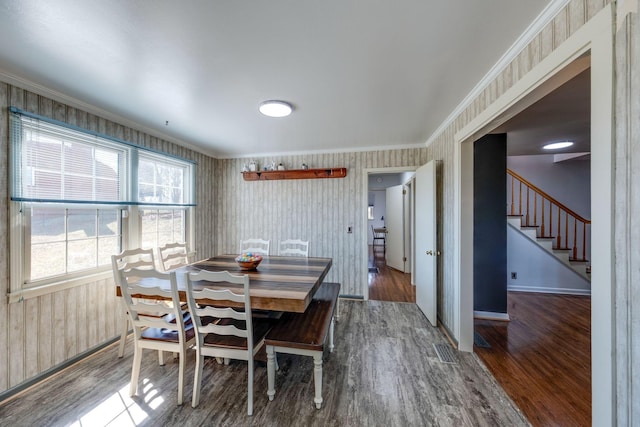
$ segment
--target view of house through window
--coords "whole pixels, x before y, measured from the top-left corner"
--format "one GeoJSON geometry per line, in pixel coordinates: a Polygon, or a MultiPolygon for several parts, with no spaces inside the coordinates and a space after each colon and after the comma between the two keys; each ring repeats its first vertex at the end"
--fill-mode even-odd
{"type": "Polygon", "coordinates": [[[141,220],[141,246],[148,248],[158,247],[173,242],[185,242],[185,209],[175,209],[171,210],[165,209],[143,209],[140,214],[141,220]]]}
{"type": "Polygon", "coordinates": [[[51,276],[67,274],[109,265],[111,255],[121,251],[121,225],[119,209],[75,209],[39,207],[31,208],[31,231],[30,235],[31,245],[31,265],[30,280],[37,280],[51,276]]]}
{"type": "Polygon", "coordinates": [[[15,223],[19,224],[21,248],[11,255],[20,258],[11,265],[22,265],[20,271],[12,273],[12,291],[85,276],[96,272],[109,271],[111,267],[111,255],[121,252],[126,246],[153,248],[167,243],[186,242],[189,210],[193,205],[192,177],[194,165],[190,162],[129,144],[51,122],[46,119],[12,109],[11,121],[12,189],[11,199],[14,204],[15,223]],[[126,230],[132,230],[135,235],[125,235],[126,230]]]}
{"type": "Polygon", "coordinates": [[[183,205],[185,201],[185,180],[188,176],[188,167],[182,162],[177,162],[152,154],[145,153],[139,156],[138,171],[138,201],[145,204],[140,209],[141,246],[153,248],[173,242],[185,242],[185,209],[148,208],[146,204],[173,205],[183,205]]]}

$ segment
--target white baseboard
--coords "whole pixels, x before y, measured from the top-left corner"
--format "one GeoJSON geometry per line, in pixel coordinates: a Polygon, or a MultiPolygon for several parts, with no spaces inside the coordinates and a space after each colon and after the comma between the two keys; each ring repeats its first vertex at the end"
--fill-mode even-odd
{"type": "Polygon", "coordinates": [[[557,294],[576,295],[587,296],[591,296],[591,290],[587,289],[564,288],[546,287],[524,286],[518,286],[508,285],[507,289],[508,291],[525,292],[542,293],[557,294]]]}
{"type": "Polygon", "coordinates": [[[489,320],[510,321],[510,318],[508,313],[487,312],[485,311],[474,311],[474,318],[481,319],[489,320]]]}

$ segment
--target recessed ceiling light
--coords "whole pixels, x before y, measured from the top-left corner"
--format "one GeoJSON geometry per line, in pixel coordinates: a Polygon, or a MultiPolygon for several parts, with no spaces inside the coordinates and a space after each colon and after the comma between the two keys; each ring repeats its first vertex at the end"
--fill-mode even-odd
{"type": "Polygon", "coordinates": [[[548,150],[552,150],[565,148],[573,145],[575,143],[568,141],[564,141],[566,142],[561,142],[546,144],[548,145],[543,146],[543,149],[548,150]]]}
{"type": "Polygon", "coordinates": [[[290,115],[293,109],[292,105],[284,101],[275,100],[263,101],[259,106],[259,110],[263,115],[271,117],[285,117],[290,115]]]}

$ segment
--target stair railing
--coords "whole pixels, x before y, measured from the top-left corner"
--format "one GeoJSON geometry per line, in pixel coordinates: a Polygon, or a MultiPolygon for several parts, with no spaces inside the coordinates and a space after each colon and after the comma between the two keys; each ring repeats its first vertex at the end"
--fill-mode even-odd
{"type": "Polygon", "coordinates": [[[554,238],[554,249],[570,249],[572,260],[586,261],[587,239],[591,221],[582,217],[510,169],[507,169],[507,182],[510,195],[509,206],[507,214],[514,216],[521,216],[523,220],[523,225],[527,227],[537,227],[539,231],[538,238],[554,238]],[[578,259],[578,253],[582,255],[578,259]]]}

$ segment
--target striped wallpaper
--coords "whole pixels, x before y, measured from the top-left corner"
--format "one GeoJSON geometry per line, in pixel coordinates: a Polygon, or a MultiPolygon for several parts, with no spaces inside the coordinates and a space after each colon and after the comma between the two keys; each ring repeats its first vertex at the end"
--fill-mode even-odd
{"type": "MultiPolygon", "coordinates": [[[[328,279],[342,282],[344,294],[363,295],[368,273],[361,269],[366,207],[364,169],[421,165],[432,159],[438,160],[440,212],[438,221],[440,248],[438,315],[441,321],[449,331],[456,331],[456,316],[453,262],[453,223],[454,187],[453,164],[454,135],[578,29],[607,5],[610,0],[570,0],[567,5],[468,107],[457,116],[427,148],[345,153],[300,155],[253,159],[262,162],[283,162],[287,168],[297,168],[304,162],[312,167],[347,167],[348,173],[345,179],[293,180],[262,182],[244,182],[240,172],[245,159],[214,159],[4,83],[0,83],[0,145],[4,154],[0,159],[0,244],[8,253],[8,126],[7,109],[9,105],[197,161],[196,251],[199,258],[215,253],[236,253],[240,239],[254,237],[270,239],[275,250],[278,239],[299,238],[311,241],[310,255],[331,257],[335,260],[328,279]],[[353,226],[353,233],[346,233],[349,226],[353,226]]],[[[0,391],[9,389],[118,334],[117,308],[111,279],[12,304],[0,300],[0,391]]],[[[637,99],[640,26],[635,13],[619,30],[616,52],[619,58],[616,89],[620,98],[615,111],[619,120],[616,132],[619,167],[616,171],[616,238],[617,265],[616,294],[626,296],[616,301],[619,307],[618,352],[618,412],[624,424],[635,424],[640,419],[639,408],[629,400],[638,387],[638,366],[630,362],[638,359],[638,349],[631,344],[638,340],[637,309],[630,304],[640,296],[638,273],[631,265],[638,262],[637,236],[640,232],[637,198],[629,199],[628,194],[637,194],[639,148],[637,143],[639,109],[637,99]]],[[[8,256],[0,257],[0,290],[6,293],[9,274],[8,256]]]]}
{"type": "Polygon", "coordinates": [[[367,203],[363,198],[367,191],[364,176],[364,169],[389,167],[418,166],[427,162],[426,148],[415,148],[383,151],[285,156],[274,158],[255,158],[261,164],[282,163],[289,169],[300,168],[304,162],[311,168],[347,167],[347,176],[343,178],[263,181],[244,181],[241,172],[243,164],[249,159],[221,159],[216,161],[216,180],[221,197],[215,207],[218,222],[217,249],[219,253],[237,253],[240,239],[257,238],[271,240],[271,253],[276,254],[279,240],[294,238],[310,241],[309,256],[333,257],[333,264],[327,280],[342,282],[341,294],[363,296],[367,285],[367,271],[362,271],[363,244],[368,235],[364,233],[367,203]],[[352,227],[353,233],[347,233],[348,227],[352,227]]]}
{"type": "MultiPolygon", "coordinates": [[[[25,300],[17,303],[8,304],[5,298],[0,299],[0,392],[11,388],[81,353],[99,345],[119,334],[120,319],[119,314],[120,306],[116,299],[113,281],[108,279],[25,300]]],[[[6,256],[0,257],[0,294],[5,295],[9,289],[8,192],[8,107],[12,106],[70,124],[192,160],[198,163],[196,171],[198,208],[194,217],[199,236],[214,235],[216,226],[214,211],[205,207],[215,205],[216,194],[213,182],[215,164],[214,159],[130,128],[125,127],[28,91],[0,82],[0,144],[2,155],[0,160],[0,246],[6,256]]],[[[193,247],[199,255],[215,252],[215,242],[211,239],[197,239],[193,247]]]]}

